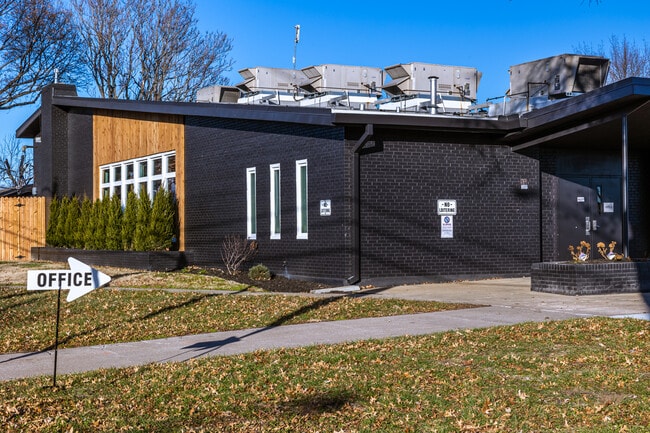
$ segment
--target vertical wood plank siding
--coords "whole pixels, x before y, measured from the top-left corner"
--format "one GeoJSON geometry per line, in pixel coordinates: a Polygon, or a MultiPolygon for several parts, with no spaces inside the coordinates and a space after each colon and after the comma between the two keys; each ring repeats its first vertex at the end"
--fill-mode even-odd
{"type": "Polygon", "coordinates": [[[184,235],[185,177],[184,173],[185,167],[184,125],[183,116],[145,113],[121,112],[98,110],[93,117],[94,134],[93,139],[93,195],[95,199],[99,198],[99,167],[102,165],[170,151],[176,151],[176,193],[178,201],[180,232],[180,250],[184,249],[184,235]]]}
{"type": "Polygon", "coordinates": [[[31,247],[45,247],[46,219],[46,197],[11,197],[9,198],[0,198],[0,260],[29,260],[31,247]]]}

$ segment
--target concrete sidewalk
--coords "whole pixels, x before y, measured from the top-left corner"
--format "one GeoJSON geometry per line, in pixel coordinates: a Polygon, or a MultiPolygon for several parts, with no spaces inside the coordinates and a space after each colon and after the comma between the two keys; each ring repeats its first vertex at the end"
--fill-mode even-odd
{"type": "MultiPolygon", "coordinates": [[[[601,316],[650,318],[650,294],[637,294],[595,295],[575,297],[530,292],[530,278],[515,279],[499,279],[470,282],[400,286],[384,290],[380,289],[361,291],[360,295],[384,298],[390,297],[447,302],[459,302],[486,305],[478,308],[433,313],[293,325],[194,335],[138,342],[76,348],[59,350],[57,374],[80,372],[104,368],[133,366],[156,362],[182,361],[205,356],[231,355],[259,350],[346,342],[367,339],[426,334],[458,329],[478,328],[534,321],[559,320],[578,317],[601,316]]],[[[0,381],[42,375],[52,375],[54,352],[49,351],[29,353],[0,355],[0,381]]]]}

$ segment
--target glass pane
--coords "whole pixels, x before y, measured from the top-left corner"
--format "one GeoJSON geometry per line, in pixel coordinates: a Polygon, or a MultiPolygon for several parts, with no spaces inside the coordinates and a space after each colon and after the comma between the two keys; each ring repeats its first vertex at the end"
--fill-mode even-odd
{"type": "Polygon", "coordinates": [[[113,190],[113,194],[120,198],[121,198],[121,186],[115,186],[113,190]]]}
{"type": "Polygon", "coordinates": [[[172,155],[167,157],[167,172],[170,173],[175,172],[175,165],[176,161],[175,160],[175,155],[172,155]]]}
{"type": "Polygon", "coordinates": [[[301,212],[301,233],[307,233],[307,226],[308,222],[307,215],[308,217],[307,205],[307,165],[300,166],[300,190],[301,198],[300,196],[301,212]]]}
{"type": "Polygon", "coordinates": [[[114,167],[114,181],[117,182],[121,181],[122,167],[120,166],[116,166],[118,167],[114,167]]]}
{"type": "Polygon", "coordinates": [[[144,182],[139,184],[139,195],[141,196],[143,196],[147,195],[147,186],[146,182],[144,182]]]}
{"type": "Polygon", "coordinates": [[[250,176],[250,186],[251,184],[250,193],[250,207],[251,217],[250,215],[251,221],[251,234],[256,234],[257,230],[256,229],[256,173],[251,171],[250,176]]]}
{"type": "Polygon", "coordinates": [[[275,169],[274,174],[274,204],[275,202],[274,211],[274,233],[279,234],[280,232],[280,171],[275,169]]]}
{"type": "Polygon", "coordinates": [[[126,179],[128,180],[132,180],[134,177],[134,167],[133,163],[130,163],[126,165],[126,179]]]}
{"type": "Polygon", "coordinates": [[[148,175],[147,168],[147,161],[142,161],[138,163],[139,171],[139,177],[145,177],[148,175]]]}
{"type": "Polygon", "coordinates": [[[158,191],[162,184],[162,181],[160,180],[154,180],[152,183],[152,187],[154,196],[158,191]]]}
{"type": "Polygon", "coordinates": [[[127,195],[128,193],[129,192],[135,191],[134,190],[134,184],[132,183],[128,184],[127,185],[127,195]]]}
{"type": "Polygon", "coordinates": [[[103,169],[102,172],[102,183],[109,183],[110,181],[110,170],[108,169],[103,169]]]}
{"type": "Polygon", "coordinates": [[[157,158],[153,160],[153,175],[161,175],[162,173],[162,160],[161,158],[157,158]]]}
{"type": "Polygon", "coordinates": [[[108,188],[103,188],[102,191],[102,197],[104,198],[108,198],[110,195],[110,189],[108,188]]]}

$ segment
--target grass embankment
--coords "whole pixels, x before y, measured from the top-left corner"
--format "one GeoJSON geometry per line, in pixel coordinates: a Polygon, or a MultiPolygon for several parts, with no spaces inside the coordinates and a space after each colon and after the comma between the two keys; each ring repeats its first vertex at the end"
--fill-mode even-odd
{"type": "Polygon", "coordinates": [[[56,389],[49,388],[50,377],[0,383],[0,424],[8,431],[82,432],[136,431],[157,432],[492,432],[650,432],[650,324],[644,321],[598,318],[522,325],[376,341],[252,353],[244,355],[62,376],[56,389]]]}

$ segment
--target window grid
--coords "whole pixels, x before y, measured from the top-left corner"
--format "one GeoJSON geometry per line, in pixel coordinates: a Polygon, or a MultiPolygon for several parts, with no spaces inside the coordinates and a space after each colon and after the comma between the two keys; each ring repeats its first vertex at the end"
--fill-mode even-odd
{"type": "Polygon", "coordinates": [[[247,177],[247,239],[256,239],[257,229],[257,220],[256,197],[256,167],[246,169],[247,177]]]}
{"type": "Polygon", "coordinates": [[[281,187],[280,164],[272,164],[270,167],[270,214],[271,218],[270,237],[272,239],[281,239],[281,187]]]}
{"type": "Polygon", "coordinates": [[[105,165],[100,167],[101,182],[100,187],[100,197],[107,198],[117,194],[121,199],[122,203],[125,206],[128,192],[133,191],[139,194],[148,194],[150,198],[154,197],[156,192],[161,186],[175,193],[175,152],[151,155],[147,157],[133,159],[105,165]]]}
{"type": "Polygon", "coordinates": [[[296,205],[297,239],[308,239],[308,169],[307,160],[298,160],[296,163],[296,205]]]}

